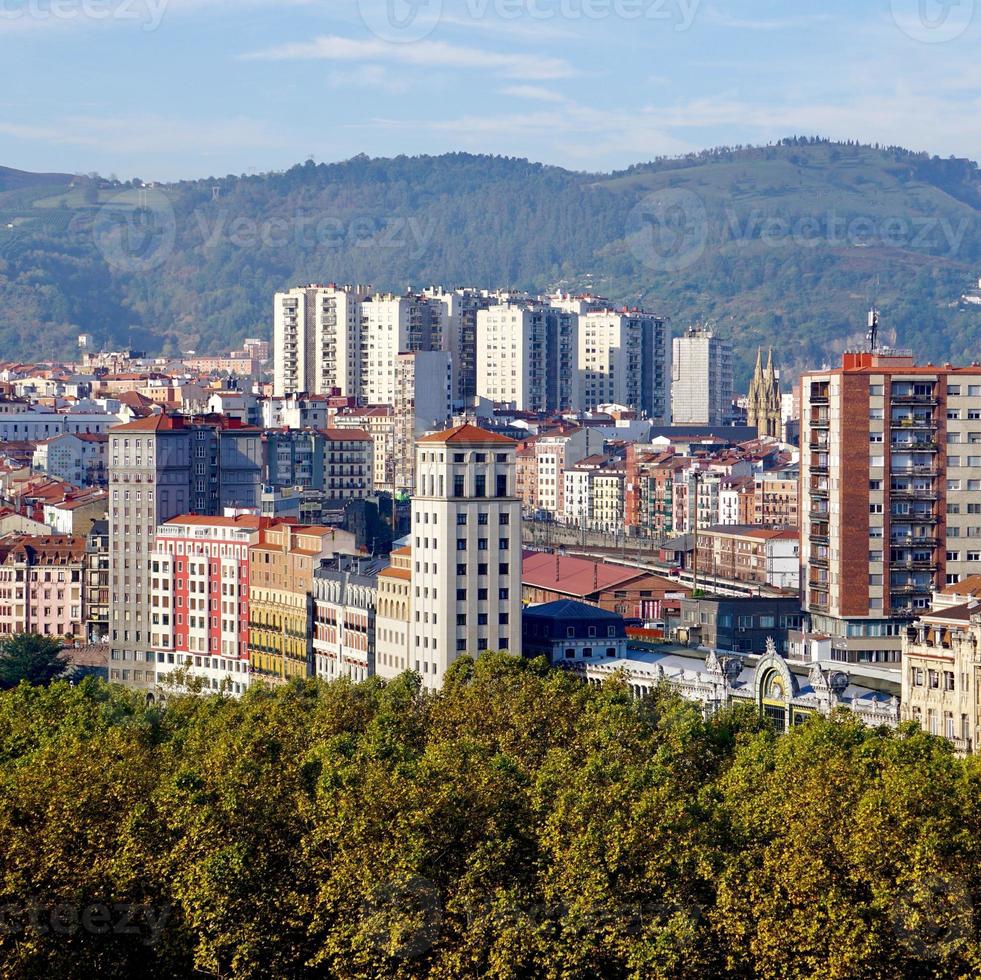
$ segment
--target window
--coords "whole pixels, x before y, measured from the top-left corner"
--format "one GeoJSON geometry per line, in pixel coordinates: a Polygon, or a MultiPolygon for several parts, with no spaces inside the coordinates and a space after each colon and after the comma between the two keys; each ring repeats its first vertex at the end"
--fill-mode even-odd
{"type": "Polygon", "coordinates": [[[947,456],[947,463],[948,467],[960,467],[960,457],[956,456],[947,456]]]}
{"type": "Polygon", "coordinates": [[[481,498],[486,497],[486,476],[482,474],[478,474],[475,479],[475,497],[481,498]]]}
{"type": "Polygon", "coordinates": [[[869,550],[869,562],[871,563],[882,562],[882,551],[869,550]]]}
{"type": "Polygon", "coordinates": [[[496,477],[496,497],[501,498],[508,496],[507,478],[507,474],[498,474],[496,477]]]}
{"type": "Polygon", "coordinates": [[[947,394],[954,396],[959,396],[961,392],[961,386],[959,385],[948,384],[947,389],[947,394]]]}
{"type": "Polygon", "coordinates": [[[453,495],[457,498],[461,498],[465,496],[464,481],[464,475],[454,475],[454,490],[453,495]]]}
{"type": "Polygon", "coordinates": [[[882,489],[882,480],[880,479],[869,480],[869,489],[873,491],[878,491],[882,489]]]}
{"type": "Polygon", "coordinates": [[[456,522],[457,526],[465,526],[467,523],[467,514],[463,513],[458,513],[456,516],[456,522]]]}
{"type": "Polygon", "coordinates": [[[961,488],[961,480],[947,480],[946,484],[947,490],[954,491],[959,491],[961,488]]]}
{"type": "Polygon", "coordinates": [[[483,601],[487,600],[488,596],[488,592],[487,588],[478,588],[478,601],[483,601]]]}
{"type": "Polygon", "coordinates": [[[884,435],[883,432],[873,432],[875,431],[869,433],[869,443],[882,443],[884,439],[884,435]]]}
{"type": "Polygon", "coordinates": [[[869,514],[883,514],[883,504],[879,503],[874,503],[869,505],[869,514]]]}
{"type": "Polygon", "coordinates": [[[467,547],[467,540],[464,538],[457,538],[457,551],[466,551],[467,547]]]}
{"type": "Polygon", "coordinates": [[[467,565],[464,563],[458,563],[456,567],[457,575],[462,576],[467,575],[467,565]]]}
{"type": "Polygon", "coordinates": [[[509,600],[509,588],[500,588],[499,591],[499,600],[509,600]]]}
{"type": "Polygon", "coordinates": [[[499,525],[504,526],[509,525],[510,521],[509,519],[510,515],[507,513],[501,513],[499,516],[499,525]]]}
{"type": "Polygon", "coordinates": [[[456,595],[457,601],[466,601],[467,597],[467,588],[461,588],[456,590],[456,595]]]}

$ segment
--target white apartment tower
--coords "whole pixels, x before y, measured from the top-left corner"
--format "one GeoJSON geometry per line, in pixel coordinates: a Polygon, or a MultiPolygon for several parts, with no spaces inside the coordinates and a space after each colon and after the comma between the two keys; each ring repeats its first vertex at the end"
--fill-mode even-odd
{"type": "Polygon", "coordinates": [[[501,303],[477,312],[477,345],[480,353],[477,364],[477,394],[499,403],[511,405],[518,411],[578,410],[581,404],[580,389],[577,369],[579,317],[574,313],[534,303],[501,303]]]}
{"type": "Polygon", "coordinates": [[[274,304],[274,395],[278,397],[298,393],[323,394],[337,389],[344,396],[357,394],[362,371],[361,306],[369,291],[365,286],[323,286],[311,285],[276,294],[274,304]]]}
{"type": "Polygon", "coordinates": [[[621,404],[644,413],[650,419],[665,424],[669,421],[671,380],[669,333],[664,320],[651,314],[636,310],[593,309],[579,314],[579,341],[578,360],[582,390],[582,407],[590,411],[603,404],[621,404]]]}
{"type": "Polygon", "coordinates": [[[467,424],[417,440],[417,488],[412,503],[412,583],[409,666],[419,672],[426,687],[439,688],[449,667],[459,656],[490,650],[521,650],[521,501],[516,495],[514,441],[467,424]]]}
{"type": "Polygon", "coordinates": [[[673,339],[671,398],[673,424],[706,425],[724,425],[730,414],[733,395],[733,376],[732,351],[729,343],[709,329],[690,328],[681,336],[673,339]]]}

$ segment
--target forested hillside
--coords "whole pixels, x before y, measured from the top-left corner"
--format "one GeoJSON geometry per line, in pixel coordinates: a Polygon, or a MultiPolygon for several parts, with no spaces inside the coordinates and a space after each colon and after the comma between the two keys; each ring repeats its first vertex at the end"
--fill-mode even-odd
{"type": "Polygon", "coordinates": [[[973,977],[981,974],[981,806],[979,761],[954,759],[948,742],[908,728],[898,733],[868,729],[848,718],[814,719],[778,738],[752,708],[704,721],[699,707],[664,694],[637,703],[623,682],[589,688],[541,663],[492,655],[455,663],[440,694],[424,694],[415,676],[360,684],[301,682],[274,691],[255,688],[240,700],[186,696],[161,707],[95,681],[0,693],[0,974],[12,977],[175,977],[692,978],[846,978],[973,977]]]}
{"type": "Polygon", "coordinates": [[[973,161],[939,159],[902,150],[794,138],[774,147],[723,149],[645,164],[617,174],[584,174],[507,158],[460,154],[299,165],[284,173],[217,178],[144,188],[141,182],[0,171],[0,357],[67,355],[79,330],[93,333],[99,342],[172,352],[178,349],[216,350],[271,330],[271,295],[276,289],[306,281],[358,281],[397,290],[436,282],[536,289],[591,289],[623,302],[644,304],[671,317],[675,328],[711,319],[738,344],[740,379],[745,381],[757,343],[774,344],[787,370],[818,365],[864,334],[864,310],[874,298],[882,309],[885,328],[928,360],[975,361],[981,337],[981,309],[958,302],[981,272],[981,178],[973,161]]]}

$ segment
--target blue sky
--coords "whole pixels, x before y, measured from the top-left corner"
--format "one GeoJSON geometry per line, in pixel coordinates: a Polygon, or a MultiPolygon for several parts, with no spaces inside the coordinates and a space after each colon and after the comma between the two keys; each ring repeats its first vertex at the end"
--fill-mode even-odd
{"type": "Polygon", "coordinates": [[[576,169],[601,170],[723,143],[760,143],[797,132],[899,144],[938,154],[981,157],[981,0],[880,0],[863,4],[833,0],[818,4],[707,0],[0,0],[0,164],[26,169],[89,172],[168,180],[280,169],[312,156],[319,162],[344,159],[360,152],[384,156],[462,150],[523,156],[576,169]]]}

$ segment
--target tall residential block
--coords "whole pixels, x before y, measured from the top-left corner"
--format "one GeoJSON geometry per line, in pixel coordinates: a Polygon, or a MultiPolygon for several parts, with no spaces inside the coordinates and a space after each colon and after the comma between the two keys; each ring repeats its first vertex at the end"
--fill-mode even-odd
{"type": "Polygon", "coordinates": [[[844,661],[898,661],[901,634],[909,622],[931,604],[933,592],[981,570],[981,368],[916,366],[910,352],[845,353],[841,369],[807,373],[802,376],[801,461],[801,527],[804,606],[810,617],[810,630],[832,636],[832,657],[844,661]]]}
{"type": "Polygon", "coordinates": [[[540,304],[512,302],[499,304],[477,312],[478,363],[477,370],[477,394],[492,401],[510,405],[520,411],[578,410],[582,404],[578,372],[579,318],[576,314],[540,304]]]}
{"type": "Polygon", "coordinates": [[[339,390],[342,395],[357,395],[362,373],[362,304],[371,291],[366,286],[311,285],[277,293],[274,302],[274,395],[281,396],[299,393],[318,394],[339,390]]]}
{"type": "Polygon", "coordinates": [[[584,312],[579,316],[578,357],[583,409],[592,410],[601,405],[617,404],[629,407],[660,423],[667,423],[670,417],[671,355],[668,327],[663,319],[642,311],[601,309],[584,312]]]}
{"type": "Polygon", "coordinates": [[[434,351],[398,354],[396,361],[394,408],[394,485],[396,489],[410,491],[414,488],[415,443],[417,438],[428,432],[441,430],[449,423],[452,413],[454,387],[452,358],[449,352],[434,351]]]}
{"type": "Polygon", "coordinates": [[[732,352],[730,343],[708,329],[690,328],[682,335],[673,339],[671,398],[672,418],[673,424],[724,425],[730,413],[733,394],[733,375],[732,352]]]}
{"type": "Polygon", "coordinates": [[[408,656],[410,669],[417,670],[427,688],[440,688],[447,669],[459,656],[490,650],[520,650],[521,624],[521,504],[515,486],[515,442],[468,424],[421,438],[417,443],[416,492],[412,501],[411,561],[412,605],[408,656]]]}
{"type": "Polygon", "coordinates": [[[450,291],[440,286],[433,286],[423,291],[423,296],[436,302],[441,308],[442,323],[440,332],[442,339],[441,349],[450,353],[453,357],[455,376],[454,399],[463,404],[471,404],[477,393],[477,367],[479,359],[477,336],[477,312],[498,302],[489,291],[472,288],[458,288],[450,291]]]}
{"type": "Polygon", "coordinates": [[[109,469],[110,580],[113,599],[111,619],[111,669],[119,668],[134,687],[149,687],[154,683],[156,659],[151,639],[151,582],[149,557],[154,548],[156,527],[181,514],[218,515],[226,508],[258,507],[262,468],[261,431],[232,420],[209,417],[201,419],[161,414],[114,427],[110,432],[109,469]]]}

